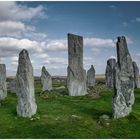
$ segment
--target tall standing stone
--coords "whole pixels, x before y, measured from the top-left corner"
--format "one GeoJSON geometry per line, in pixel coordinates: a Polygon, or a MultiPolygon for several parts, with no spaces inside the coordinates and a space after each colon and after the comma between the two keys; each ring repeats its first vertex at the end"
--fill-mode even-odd
{"type": "Polygon", "coordinates": [[[133,62],[133,66],[134,74],[134,84],[135,88],[140,88],[140,84],[139,73],[139,69],[136,63],[137,62],[133,62]]]}
{"type": "Polygon", "coordinates": [[[16,77],[16,93],[18,97],[17,112],[18,115],[24,117],[30,117],[36,113],[37,107],[35,100],[34,87],[34,83],[33,68],[27,50],[23,49],[20,53],[19,55],[18,66],[16,77]]]}
{"type": "Polygon", "coordinates": [[[90,87],[94,87],[95,85],[95,70],[92,64],[91,67],[87,72],[87,86],[90,87]]]}
{"type": "Polygon", "coordinates": [[[114,84],[113,85],[114,79],[114,68],[116,64],[116,60],[112,58],[110,59],[108,59],[107,63],[105,76],[106,78],[106,85],[109,87],[113,88],[114,84]]]}
{"type": "Polygon", "coordinates": [[[41,78],[42,90],[43,91],[49,90],[48,91],[52,90],[52,78],[48,71],[46,69],[44,65],[42,68],[41,78]]]}
{"type": "Polygon", "coordinates": [[[67,71],[68,75],[67,76],[67,82],[68,92],[70,96],[79,96],[87,94],[86,81],[86,72],[83,68],[83,38],[80,36],[75,35],[71,34],[68,34],[68,66],[67,71]]]}
{"type": "Polygon", "coordinates": [[[115,118],[119,118],[127,116],[132,110],[132,106],[134,103],[135,98],[134,95],[134,75],[132,61],[131,56],[130,56],[125,37],[118,37],[117,46],[117,59],[118,61],[114,70],[115,71],[114,86],[114,90],[113,105],[113,117],[115,118]]]}
{"type": "Polygon", "coordinates": [[[6,98],[7,96],[7,92],[6,79],[6,68],[5,64],[0,64],[0,100],[2,100],[6,98]]]}

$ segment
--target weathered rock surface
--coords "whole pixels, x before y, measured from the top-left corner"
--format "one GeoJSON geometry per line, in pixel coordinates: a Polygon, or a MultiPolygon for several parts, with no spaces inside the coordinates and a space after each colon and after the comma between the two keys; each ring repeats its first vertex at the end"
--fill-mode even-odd
{"type": "Polygon", "coordinates": [[[30,117],[36,113],[37,107],[35,100],[34,88],[34,84],[33,69],[27,50],[23,49],[20,53],[19,55],[18,66],[16,77],[16,93],[18,97],[17,112],[18,115],[24,117],[30,117]]]}
{"type": "Polygon", "coordinates": [[[16,79],[14,79],[10,81],[7,83],[7,89],[11,91],[12,93],[16,93],[16,79]]]}
{"type": "Polygon", "coordinates": [[[114,84],[113,85],[114,79],[114,68],[116,64],[116,60],[112,58],[110,59],[108,59],[106,69],[105,75],[106,79],[106,85],[109,87],[113,88],[114,84]]]}
{"type": "Polygon", "coordinates": [[[135,88],[140,88],[140,84],[139,73],[139,69],[136,63],[137,62],[133,62],[133,66],[134,74],[134,84],[135,88]]]}
{"type": "Polygon", "coordinates": [[[91,67],[87,72],[87,87],[94,87],[95,85],[95,70],[92,64],[91,67]]]}
{"type": "Polygon", "coordinates": [[[117,57],[118,61],[114,70],[115,74],[114,83],[114,90],[113,105],[113,117],[115,118],[119,118],[127,116],[132,110],[132,106],[134,103],[135,98],[134,95],[134,77],[132,61],[131,56],[130,56],[125,37],[118,37],[117,46],[117,57]]]}
{"type": "Polygon", "coordinates": [[[52,90],[52,77],[51,76],[44,66],[42,68],[41,79],[42,91],[44,91],[48,90],[48,91],[52,90]]]}
{"type": "Polygon", "coordinates": [[[83,68],[83,38],[80,36],[75,35],[71,34],[68,34],[68,66],[67,71],[68,75],[67,76],[67,82],[68,92],[70,96],[79,96],[87,94],[86,81],[86,72],[83,68]]]}
{"type": "Polygon", "coordinates": [[[0,100],[2,100],[6,98],[7,96],[7,90],[6,77],[6,68],[5,64],[0,64],[0,100]]]}

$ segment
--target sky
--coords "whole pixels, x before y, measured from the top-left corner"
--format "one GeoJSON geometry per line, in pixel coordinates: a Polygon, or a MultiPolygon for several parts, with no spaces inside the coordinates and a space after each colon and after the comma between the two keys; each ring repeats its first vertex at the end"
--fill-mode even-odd
{"type": "Polygon", "coordinates": [[[69,2],[54,2],[44,1],[42,2],[38,1],[22,2],[6,1],[4,2],[0,1],[0,63],[6,64],[7,74],[9,76],[15,76],[16,74],[18,63],[18,58],[19,52],[23,49],[27,49],[29,53],[30,57],[34,70],[34,76],[41,76],[41,69],[44,65],[48,71],[52,75],[67,75],[68,58],[67,45],[67,34],[71,33],[83,36],[84,46],[84,57],[83,59],[84,69],[88,70],[92,64],[95,68],[97,74],[105,74],[106,63],[109,58],[116,58],[116,42],[118,36],[125,36],[127,41],[128,47],[132,58],[137,64],[140,69],[140,2],[120,2],[122,1],[114,2],[97,2],[93,1],[87,2],[75,2],[77,1],[69,2]]]}

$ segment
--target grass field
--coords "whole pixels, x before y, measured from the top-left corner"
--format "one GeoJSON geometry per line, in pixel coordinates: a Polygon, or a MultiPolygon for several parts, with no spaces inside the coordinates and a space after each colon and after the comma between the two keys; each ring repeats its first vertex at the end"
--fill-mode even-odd
{"type": "MultiPolygon", "coordinates": [[[[67,96],[67,92],[66,89],[53,90],[51,93],[45,93],[40,96],[41,88],[40,84],[37,80],[35,84],[36,98],[38,109],[37,114],[30,118],[25,118],[17,117],[16,113],[16,109],[17,99],[16,94],[8,92],[8,96],[5,100],[1,102],[0,107],[0,138],[140,138],[140,89],[135,89],[135,103],[133,107],[133,112],[127,117],[120,119],[115,120],[111,117],[112,105],[112,91],[106,87],[102,84],[96,86],[96,90],[99,97],[97,98],[93,96],[89,96],[89,95],[81,97],[71,97],[67,96]],[[104,114],[108,115],[111,118],[107,119],[101,119],[100,116],[104,114]]],[[[61,85],[65,85],[65,82],[60,84],[55,81],[53,84],[53,88],[61,85]]]]}

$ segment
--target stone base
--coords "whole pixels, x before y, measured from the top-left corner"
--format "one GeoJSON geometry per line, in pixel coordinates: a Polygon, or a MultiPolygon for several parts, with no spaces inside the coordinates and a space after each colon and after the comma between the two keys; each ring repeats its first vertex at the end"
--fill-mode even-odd
{"type": "Polygon", "coordinates": [[[86,72],[87,71],[83,70],[83,75],[81,77],[83,78],[79,79],[75,77],[77,76],[74,76],[74,74],[72,70],[68,67],[68,77],[67,84],[68,92],[70,96],[82,96],[87,94],[86,81],[86,72]]]}

